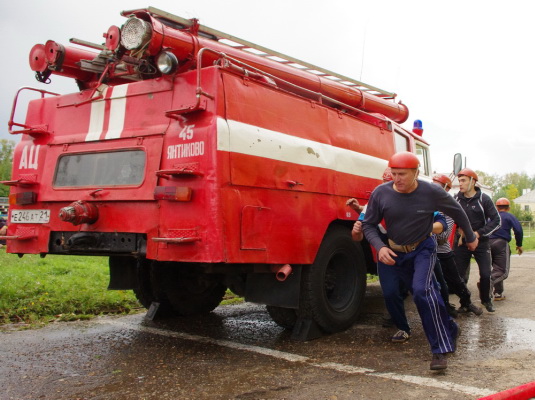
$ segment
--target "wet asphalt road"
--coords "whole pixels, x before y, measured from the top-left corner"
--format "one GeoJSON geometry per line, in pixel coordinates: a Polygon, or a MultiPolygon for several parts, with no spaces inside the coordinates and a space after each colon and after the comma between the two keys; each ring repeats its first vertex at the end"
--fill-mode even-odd
{"type": "MultiPolygon", "coordinates": [[[[364,311],[358,323],[347,331],[307,342],[291,341],[290,334],[271,321],[263,306],[251,304],[220,307],[212,314],[199,318],[156,321],[147,321],[144,314],[121,317],[106,317],[84,322],[58,323],[39,330],[0,333],[0,399],[300,399],[473,399],[535,380],[535,253],[513,256],[510,278],[505,282],[507,300],[496,303],[496,314],[485,313],[480,317],[462,314],[457,320],[462,328],[458,352],[450,357],[448,370],[440,374],[429,370],[431,355],[412,301],[407,301],[409,319],[413,328],[413,336],[407,344],[393,344],[388,340],[395,330],[381,326],[384,309],[379,285],[369,285],[364,311]]],[[[470,286],[474,293],[477,268],[473,267],[470,286]]]]}

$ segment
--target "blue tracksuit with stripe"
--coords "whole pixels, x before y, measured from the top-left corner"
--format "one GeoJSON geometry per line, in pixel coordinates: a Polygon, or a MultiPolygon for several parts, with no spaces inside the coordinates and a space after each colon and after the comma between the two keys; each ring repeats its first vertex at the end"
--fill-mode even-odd
{"type": "Polygon", "coordinates": [[[387,245],[379,237],[376,226],[384,218],[389,239],[400,245],[407,245],[422,240],[415,250],[408,253],[396,252],[395,265],[391,266],[379,262],[379,268],[392,268],[411,290],[428,340],[433,353],[446,353],[455,351],[455,339],[458,327],[447,313],[444,302],[433,280],[433,271],[436,259],[436,238],[430,235],[434,217],[434,212],[438,210],[451,217],[466,231],[468,241],[475,240],[468,218],[456,201],[440,187],[423,181],[418,181],[418,187],[411,193],[400,193],[393,189],[393,181],[379,186],[371,194],[363,224],[363,228],[366,238],[378,251],[387,245]]]}

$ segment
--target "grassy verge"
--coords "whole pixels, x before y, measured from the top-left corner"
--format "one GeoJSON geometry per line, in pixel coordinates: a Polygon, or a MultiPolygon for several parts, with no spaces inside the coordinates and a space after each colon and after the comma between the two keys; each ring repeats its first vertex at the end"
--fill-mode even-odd
{"type": "MultiPolygon", "coordinates": [[[[107,257],[60,256],[48,255],[45,259],[35,255],[26,255],[22,258],[6,253],[5,248],[0,250],[0,324],[17,323],[33,326],[53,321],[64,321],[86,319],[105,314],[123,314],[145,310],[139,303],[131,290],[125,291],[107,290],[109,274],[107,257]]],[[[234,304],[244,301],[228,290],[221,304],[234,304]]]]}
{"type": "Polygon", "coordinates": [[[41,324],[51,321],[91,318],[96,315],[112,313],[128,313],[141,308],[132,291],[107,291],[108,275],[107,257],[55,256],[50,255],[44,258],[34,255],[25,255],[22,259],[12,254],[6,254],[5,249],[0,249],[0,323],[23,323],[31,325],[41,324]]]}
{"type": "MultiPolygon", "coordinates": [[[[528,237],[523,239],[523,250],[526,252],[535,250],[535,236],[533,237],[528,237]]],[[[513,238],[510,243],[511,254],[516,254],[516,244],[514,237],[513,238]]]]}

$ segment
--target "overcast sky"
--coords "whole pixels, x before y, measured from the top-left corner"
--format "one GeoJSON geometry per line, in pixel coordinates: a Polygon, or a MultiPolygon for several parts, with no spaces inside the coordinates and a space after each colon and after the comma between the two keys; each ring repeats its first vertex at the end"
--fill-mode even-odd
{"type": "Polygon", "coordinates": [[[428,1],[347,0],[342,1],[290,0],[251,1],[225,0],[156,1],[92,0],[88,2],[52,0],[43,1],[11,0],[0,5],[0,34],[2,38],[3,73],[0,82],[0,138],[18,141],[20,137],[8,135],[7,128],[12,101],[17,89],[23,86],[40,87],[54,92],[67,93],[77,90],[73,80],[54,76],[50,85],[38,84],[29,68],[28,55],[32,45],[51,39],[66,45],[71,37],[99,43],[104,41],[102,34],[112,25],[121,26],[125,20],[119,11],[153,6],[186,18],[199,18],[202,24],[398,94],[398,99],[408,106],[411,115],[404,126],[411,130],[413,120],[420,119],[424,125],[424,138],[430,142],[434,170],[445,172],[452,170],[453,153],[461,152],[467,159],[467,166],[490,173],[524,172],[535,176],[535,128],[533,116],[535,108],[535,2],[531,0],[487,1],[472,0],[428,1]]]}

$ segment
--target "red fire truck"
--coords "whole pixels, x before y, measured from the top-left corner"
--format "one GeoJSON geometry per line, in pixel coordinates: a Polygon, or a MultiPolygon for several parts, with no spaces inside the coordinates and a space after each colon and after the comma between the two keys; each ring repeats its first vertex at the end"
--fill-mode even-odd
{"type": "Polygon", "coordinates": [[[11,185],[7,252],[15,254],[109,255],[110,289],[133,289],[142,304],[163,314],[186,315],[209,312],[219,305],[227,288],[250,301],[267,305],[268,312],[276,323],[294,331],[294,337],[309,337],[316,332],[335,332],[348,328],[358,317],[366,287],[366,272],[375,265],[368,245],[351,242],[350,230],[357,215],[344,204],[352,196],[364,204],[379,183],[388,158],[396,151],[408,150],[420,156],[424,176],[430,173],[428,145],[422,138],[420,125],[409,131],[399,125],[408,119],[408,109],[390,93],[209,28],[151,7],[121,13],[127,20],[121,27],[111,26],[105,34],[105,46],[72,39],[77,46],[65,46],[51,40],[31,48],[30,65],[40,82],[48,83],[52,74],[74,78],[81,91],[63,96],[40,89],[22,88],[15,98],[9,125],[10,133],[23,135],[15,150],[11,185]],[[13,121],[20,92],[34,91],[36,99],[29,102],[24,124],[13,121]]]}

